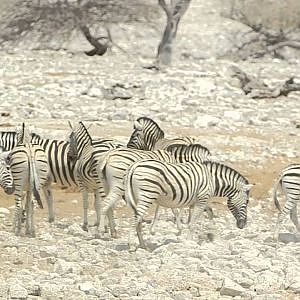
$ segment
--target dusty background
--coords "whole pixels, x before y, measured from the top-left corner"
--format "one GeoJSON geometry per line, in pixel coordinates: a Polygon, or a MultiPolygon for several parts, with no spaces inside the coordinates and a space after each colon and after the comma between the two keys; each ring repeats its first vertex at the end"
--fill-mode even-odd
{"type": "MultiPolygon", "coordinates": [[[[277,215],[270,194],[274,180],[282,168],[290,163],[300,163],[299,154],[300,143],[299,92],[290,93],[288,97],[253,100],[243,94],[229,67],[238,66],[248,73],[258,76],[269,86],[276,87],[292,76],[299,82],[300,62],[296,53],[288,53],[286,61],[268,57],[237,62],[225,56],[235,45],[235,31],[248,30],[245,25],[223,17],[230,8],[229,2],[195,0],[180,24],[172,66],[159,72],[143,68],[152,63],[164,21],[163,14],[153,6],[149,14],[142,13],[142,22],[122,22],[110,25],[115,42],[126,50],[127,54],[113,47],[111,52],[102,57],[87,57],[82,52],[90,47],[76,30],[63,39],[64,33],[59,31],[55,37],[39,39],[43,21],[15,39],[3,43],[0,58],[0,98],[1,130],[12,129],[18,122],[25,121],[36,126],[36,131],[45,137],[65,139],[68,132],[67,120],[83,120],[87,124],[92,123],[91,132],[93,136],[114,137],[126,142],[131,133],[133,120],[142,115],[151,117],[158,122],[168,137],[194,135],[211,151],[215,158],[235,168],[255,184],[251,194],[248,227],[244,230],[236,230],[233,218],[228,211],[224,199],[212,199],[212,206],[215,212],[216,238],[212,243],[202,233],[212,228],[205,216],[199,223],[199,237],[192,241],[187,240],[185,233],[179,237],[168,210],[161,214],[156,235],[148,235],[148,223],[144,227],[145,239],[154,251],[148,252],[140,249],[135,253],[130,253],[127,246],[130,211],[120,203],[116,211],[119,239],[94,239],[94,228],[88,233],[81,231],[82,207],[80,194],[69,190],[55,190],[56,221],[52,226],[46,222],[47,210],[36,212],[37,237],[33,240],[23,236],[17,238],[11,233],[14,199],[0,192],[0,299],[231,299],[298,299],[300,290],[299,236],[291,233],[295,230],[288,219],[282,227],[281,241],[277,249],[272,237],[277,215]],[[153,16],[149,25],[144,18],[153,16]]],[[[5,11],[13,2],[0,1],[2,27],[9,18],[5,11]]],[[[89,216],[91,224],[95,218],[91,199],[89,216]]],[[[155,5],[156,1],[149,1],[149,5],[155,5]]]]}

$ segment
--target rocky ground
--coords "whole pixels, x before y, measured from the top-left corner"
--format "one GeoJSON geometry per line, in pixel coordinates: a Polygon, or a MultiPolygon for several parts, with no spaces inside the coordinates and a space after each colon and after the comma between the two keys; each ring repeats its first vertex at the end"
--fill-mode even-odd
{"type": "MultiPolygon", "coordinates": [[[[55,190],[56,222],[52,224],[47,223],[47,210],[36,212],[37,238],[16,237],[11,233],[14,199],[0,193],[0,299],[184,299],[254,299],[258,300],[298,299],[300,292],[300,273],[299,236],[288,219],[281,229],[280,241],[277,247],[272,238],[277,216],[271,197],[272,185],[281,168],[290,163],[300,162],[299,155],[300,144],[299,93],[290,93],[287,97],[254,100],[244,95],[230,70],[231,65],[238,66],[248,73],[258,75],[270,86],[276,87],[292,76],[299,82],[300,61],[295,59],[287,61],[269,58],[234,63],[228,60],[215,59],[213,55],[201,54],[207,46],[219,51],[223,50],[206,40],[200,49],[192,45],[195,36],[191,22],[183,26],[178,42],[180,46],[175,54],[173,66],[160,72],[143,68],[152,63],[153,49],[143,57],[135,55],[155,42],[154,34],[144,33],[149,39],[140,47],[132,45],[131,55],[115,52],[103,57],[87,57],[80,53],[72,54],[62,51],[29,51],[17,49],[0,53],[0,98],[1,130],[7,129],[24,120],[36,127],[36,131],[44,136],[65,139],[68,132],[67,120],[84,120],[86,124],[94,124],[90,129],[93,136],[114,137],[126,142],[132,130],[132,121],[145,114],[157,121],[169,137],[195,135],[203,145],[209,148],[215,158],[237,169],[255,185],[251,192],[247,228],[238,230],[224,199],[212,199],[211,205],[214,210],[216,227],[214,240],[210,242],[203,233],[211,231],[211,222],[204,216],[198,223],[198,236],[189,241],[185,231],[179,237],[170,211],[161,212],[155,235],[149,235],[149,223],[144,223],[144,236],[152,251],[138,250],[134,253],[128,251],[128,236],[131,211],[120,204],[116,212],[119,235],[117,239],[94,239],[94,227],[87,233],[81,230],[82,206],[80,194],[69,190],[55,190]]],[[[213,19],[215,10],[208,4],[206,21],[210,26],[221,27],[221,21],[213,19]]],[[[210,31],[196,31],[196,44],[201,38],[210,36],[210,31]]],[[[95,220],[91,201],[89,213],[90,223],[95,220]]],[[[201,4],[193,9],[202,10],[201,4]]],[[[146,218],[151,220],[152,210],[146,218]]]]}

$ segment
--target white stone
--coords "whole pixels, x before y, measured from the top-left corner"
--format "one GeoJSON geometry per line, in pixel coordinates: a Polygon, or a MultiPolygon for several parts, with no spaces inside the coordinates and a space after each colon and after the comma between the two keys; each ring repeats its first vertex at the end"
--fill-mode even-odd
{"type": "Polygon", "coordinates": [[[0,208],[0,214],[10,214],[10,212],[7,208],[1,207],[0,208]]]}
{"type": "Polygon", "coordinates": [[[197,117],[197,118],[195,122],[193,123],[194,127],[207,127],[216,126],[220,121],[220,119],[216,117],[208,115],[203,115],[205,116],[197,117]]]}
{"type": "Polygon", "coordinates": [[[232,121],[241,121],[243,117],[242,113],[240,111],[236,110],[231,110],[229,111],[225,111],[224,114],[224,118],[227,118],[232,121]]]}
{"type": "Polygon", "coordinates": [[[87,282],[80,283],[79,285],[79,289],[87,294],[92,294],[95,290],[95,288],[92,282],[87,281],[87,282]]]}
{"type": "Polygon", "coordinates": [[[220,294],[226,296],[231,296],[233,297],[242,295],[246,290],[240,285],[228,278],[225,278],[223,281],[222,286],[220,290],[220,294]]]}
{"type": "Polygon", "coordinates": [[[17,284],[14,284],[9,287],[9,291],[10,299],[26,299],[28,295],[28,293],[26,289],[21,285],[17,284]]]}

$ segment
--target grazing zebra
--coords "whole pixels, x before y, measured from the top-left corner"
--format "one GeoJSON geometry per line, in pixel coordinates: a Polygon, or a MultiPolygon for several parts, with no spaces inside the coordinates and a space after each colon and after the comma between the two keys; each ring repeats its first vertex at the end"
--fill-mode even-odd
{"type": "MultiPolygon", "coordinates": [[[[105,195],[104,188],[99,179],[97,167],[103,156],[107,151],[124,146],[117,141],[112,139],[104,139],[97,141],[93,141],[88,131],[82,122],[80,122],[75,130],[69,122],[69,124],[72,130],[70,137],[70,145],[68,153],[68,159],[75,162],[75,174],[78,186],[83,195],[84,217],[83,229],[87,231],[88,225],[87,217],[88,203],[88,193],[93,192],[95,196],[95,207],[97,219],[95,226],[100,226],[100,219],[101,203],[99,197],[103,198],[105,195]]],[[[111,223],[113,220],[112,210],[108,210],[110,226],[114,227],[111,223]]]]}
{"type": "Polygon", "coordinates": [[[0,132],[0,146],[3,150],[4,151],[9,151],[13,149],[17,144],[17,135],[15,131],[4,131],[0,132]]]}
{"type": "Polygon", "coordinates": [[[196,143],[196,139],[192,137],[183,137],[172,139],[165,139],[163,130],[159,127],[157,123],[150,118],[146,117],[139,117],[134,123],[134,130],[131,136],[127,145],[128,148],[132,148],[142,150],[149,150],[164,149],[173,144],[192,144],[196,143]]]}
{"type": "Polygon", "coordinates": [[[14,186],[13,179],[10,167],[8,164],[8,157],[9,153],[8,151],[4,152],[2,152],[2,148],[0,148],[0,187],[3,188],[3,189],[5,193],[10,195],[11,194],[14,192],[14,186]]]}
{"type": "MultiPolygon", "coordinates": [[[[202,162],[210,160],[211,155],[209,150],[205,147],[199,144],[192,144],[188,145],[182,144],[172,144],[165,148],[169,152],[175,157],[176,163],[182,163],[192,161],[198,162],[202,162]]],[[[154,235],[154,229],[153,231],[154,226],[157,222],[158,218],[159,205],[157,205],[155,211],[153,220],[150,227],[150,233],[154,235]]],[[[176,209],[172,209],[174,215],[176,220],[177,227],[179,230],[179,234],[181,231],[181,227],[180,216],[176,209]]],[[[211,208],[207,205],[204,210],[207,212],[209,219],[213,219],[213,212],[211,208]]],[[[190,222],[191,216],[191,209],[190,207],[189,212],[188,222],[190,222]]]]}
{"type": "Polygon", "coordinates": [[[15,190],[15,211],[13,231],[16,235],[20,235],[23,210],[22,206],[23,192],[26,192],[26,202],[25,206],[26,212],[26,235],[35,236],[34,222],[33,217],[33,209],[34,209],[32,196],[34,195],[35,198],[39,207],[44,208],[40,197],[39,190],[42,189],[50,184],[50,176],[47,156],[43,148],[28,142],[30,140],[30,136],[23,122],[22,129],[17,129],[17,146],[13,148],[9,155],[9,162],[14,182],[15,190]]]}
{"type": "Polygon", "coordinates": [[[297,212],[297,205],[300,200],[300,164],[291,164],[282,170],[279,175],[275,182],[273,190],[273,198],[275,205],[279,211],[278,218],[274,234],[274,239],[278,241],[279,232],[279,228],[281,223],[288,213],[290,217],[298,232],[300,232],[300,226],[298,221],[297,212]],[[282,210],[277,197],[277,192],[280,186],[285,196],[286,201],[284,206],[282,210]]]}
{"type": "MultiPolygon", "coordinates": [[[[112,150],[107,153],[102,160],[102,161],[97,167],[100,181],[104,187],[106,195],[103,202],[103,208],[101,214],[101,222],[103,222],[106,216],[110,217],[107,212],[113,211],[115,205],[119,200],[123,198],[124,194],[124,178],[130,166],[135,162],[142,159],[157,159],[171,162],[175,162],[174,158],[171,154],[164,150],[150,151],[146,151],[133,149],[123,148],[112,150]]],[[[112,237],[116,237],[116,231],[114,226],[110,228],[112,237]]]]}
{"type": "Polygon", "coordinates": [[[208,200],[212,197],[216,196],[228,198],[227,203],[229,209],[237,221],[237,227],[242,229],[246,225],[247,219],[247,207],[249,199],[249,191],[251,187],[248,182],[243,176],[233,169],[225,165],[218,163],[209,161],[204,163],[190,162],[179,164],[168,163],[156,160],[144,160],[135,163],[130,168],[125,178],[125,199],[134,212],[134,222],[141,247],[146,248],[142,235],[141,228],[143,215],[150,206],[155,202],[166,207],[177,208],[194,206],[194,210],[189,227],[192,233],[199,214],[202,212],[208,200]]]}

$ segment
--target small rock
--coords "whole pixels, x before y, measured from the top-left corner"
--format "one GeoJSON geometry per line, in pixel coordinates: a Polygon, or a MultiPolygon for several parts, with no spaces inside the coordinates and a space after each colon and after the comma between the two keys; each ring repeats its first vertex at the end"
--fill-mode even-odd
{"type": "Polygon", "coordinates": [[[95,288],[92,282],[87,281],[87,282],[80,283],[79,285],[79,289],[87,294],[93,294],[95,290],[95,288]]]}
{"type": "Polygon", "coordinates": [[[7,208],[1,207],[0,208],[0,214],[10,214],[10,212],[7,208]]]}
{"type": "Polygon", "coordinates": [[[194,126],[197,127],[207,127],[216,126],[220,121],[220,119],[216,117],[207,115],[205,116],[198,117],[194,123],[194,126]]]}
{"type": "Polygon", "coordinates": [[[222,284],[222,286],[220,290],[220,294],[222,295],[236,297],[234,296],[239,296],[243,294],[246,290],[241,286],[235,282],[228,278],[225,278],[222,284]]]}
{"type": "Polygon", "coordinates": [[[18,284],[14,284],[9,287],[9,291],[10,299],[26,299],[28,295],[28,293],[26,289],[22,286],[18,284]]]}

